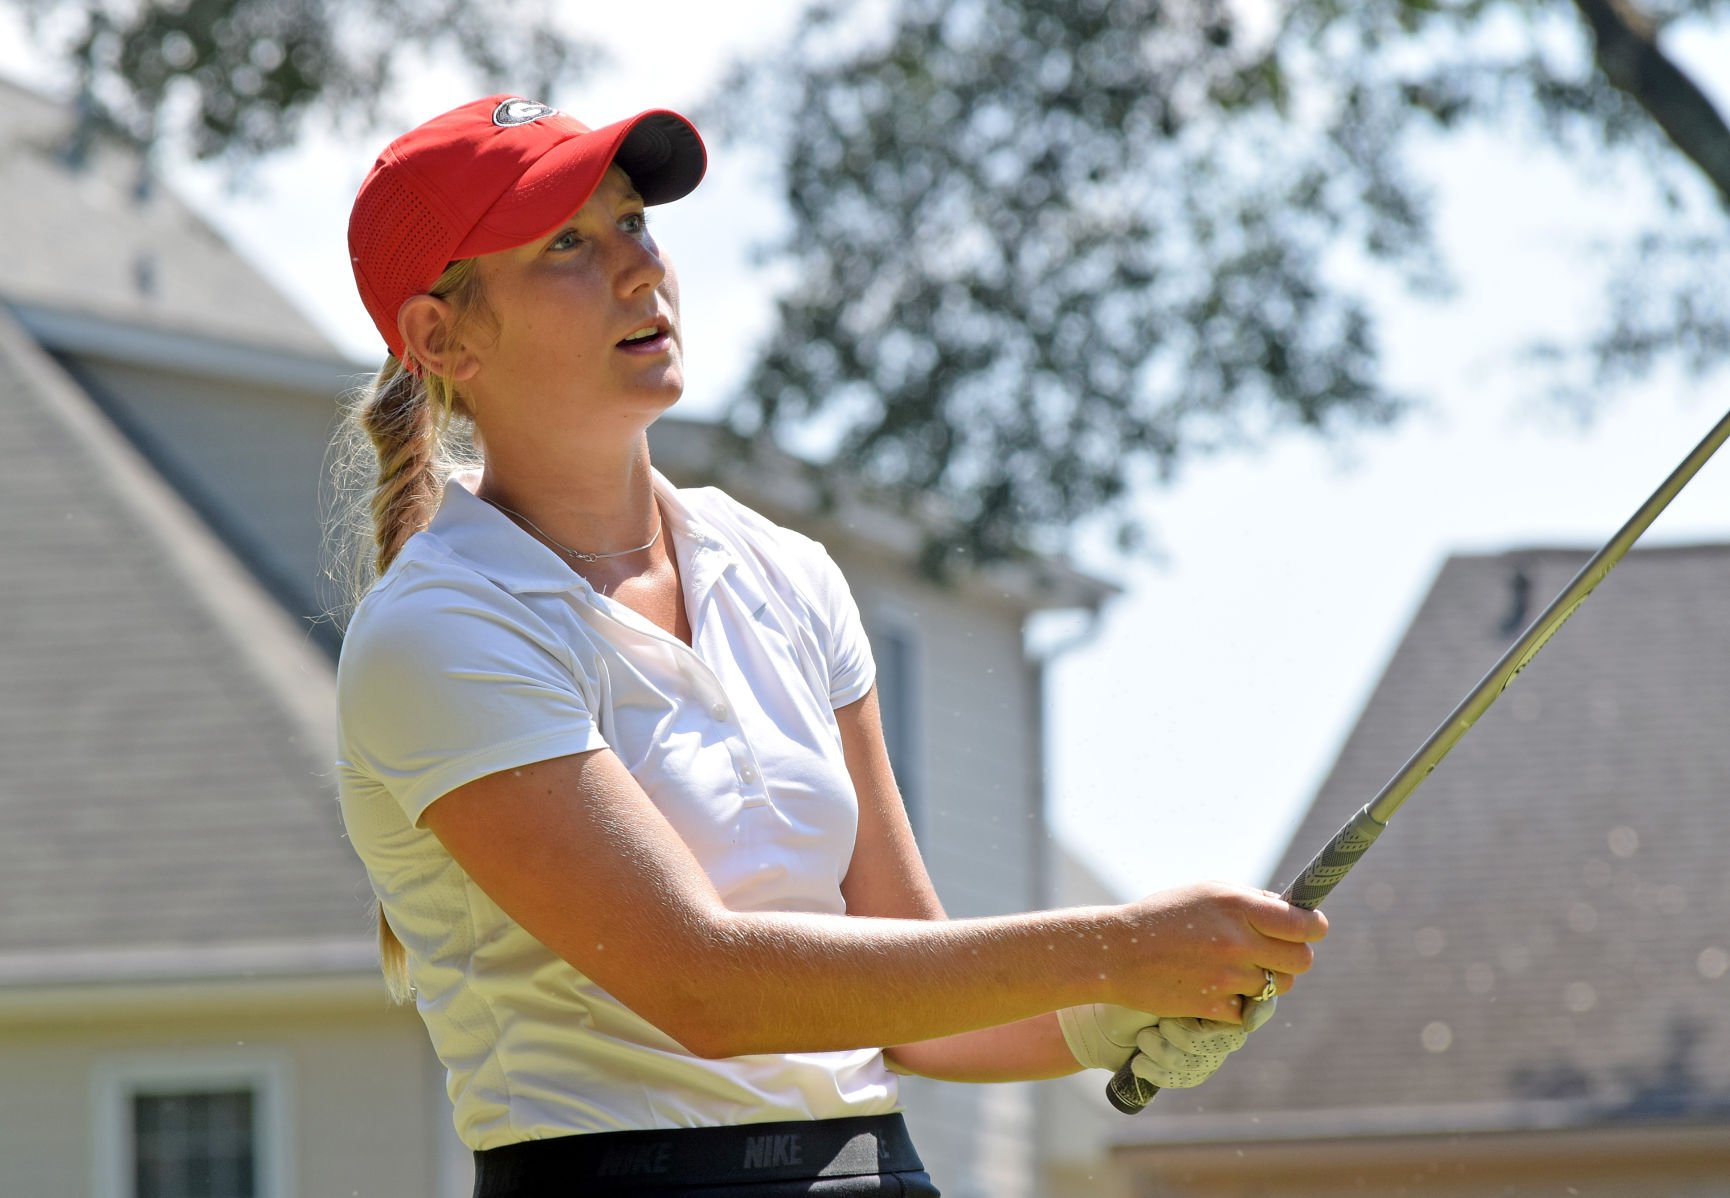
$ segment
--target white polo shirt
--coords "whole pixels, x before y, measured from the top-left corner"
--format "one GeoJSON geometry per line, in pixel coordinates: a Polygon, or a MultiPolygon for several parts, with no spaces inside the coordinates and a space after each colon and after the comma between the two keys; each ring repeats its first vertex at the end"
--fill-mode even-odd
{"type": "MultiPolygon", "coordinates": [[[[419,821],[427,806],[458,786],[507,768],[604,747],[615,752],[689,846],[730,909],[845,913],[840,885],[852,857],[857,801],[844,763],[834,710],[866,695],[874,678],[869,648],[845,579],[819,544],[770,522],[715,490],[677,490],[657,473],[654,483],[684,583],[692,647],[594,590],[550,550],[469,491],[475,479],[453,480],[429,529],[414,537],[354,613],[338,670],[340,799],[346,826],[391,926],[407,948],[418,1007],[445,1068],[459,1135],[473,1149],[574,1133],[880,1114],[896,1109],[896,1082],[877,1049],[707,1061],[694,1056],[535,940],[488,899],[419,821]]],[[[570,902],[584,902],[582,879],[571,879],[570,902]]]]}

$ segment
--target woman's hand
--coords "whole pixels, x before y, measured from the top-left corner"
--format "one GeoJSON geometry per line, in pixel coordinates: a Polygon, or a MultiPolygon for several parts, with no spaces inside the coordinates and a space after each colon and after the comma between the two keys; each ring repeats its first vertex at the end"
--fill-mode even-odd
{"type": "Polygon", "coordinates": [[[1320,912],[1295,907],[1269,892],[1213,883],[1203,883],[1155,893],[1120,909],[1122,921],[1113,934],[1098,933],[1096,963],[1110,1003],[1134,1009],[1234,1023],[1241,1022],[1245,997],[1262,994],[1271,972],[1277,993],[1289,990],[1296,975],[1307,971],[1313,963],[1313,944],[1326,936],[1327,920],[1320,912]]]}
{"type": "Polygon", "coordinates": [[[1058,1011],[1060,1024],[1068,1047],[1081,1067],[1115,1071],[1133,1057],[1136,1076],[1162,1088],[1184,1088],[1199,1085],[1217,1070],[1229,1054],[1242,1046],[1249,1033],[1241,1026],[1215,1021],[1176,1017],[1159,1018],[1147,1013],[1105,1003],[1058,1011]]]}

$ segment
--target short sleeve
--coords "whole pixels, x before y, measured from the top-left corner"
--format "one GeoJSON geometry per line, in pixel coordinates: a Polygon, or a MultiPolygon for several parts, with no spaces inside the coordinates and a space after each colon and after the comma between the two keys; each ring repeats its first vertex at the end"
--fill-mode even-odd
{"type": "Polygon", "coordinates": [[[875,662],[856,601],[842,571],[820,543],[802,538],[807,549],[808,573],[815,603],[820,613],[826,642],[824,646],[829,675],[830,706],[837,710],[864,697],[875,682],[875,662]]]}
{"type": "Polygon", "coordinates": [[[802,611],[819,660],[808,663],[812,687],[826,686],[829,705],[833,711],[863,698],[875,683],[875,663],[858,607],[845,576],[823,544],[799,532],[777,524],[715,487],[680,492],[708,518],[721,520],[738,539],[739,548],[759,560],[766,582],[802,611]]]}
{"type": "Polygon", "coordinates": [[[376,779],[416,823],[434,800],[467,783],[505,769],[605,747],[589,703],[551,631],[494,586],[477,576],[471,583],[443,580],[432,586],[399,585],[373,595],[361,607],[345,639],[338,668],[339,765],[376,779]]]}

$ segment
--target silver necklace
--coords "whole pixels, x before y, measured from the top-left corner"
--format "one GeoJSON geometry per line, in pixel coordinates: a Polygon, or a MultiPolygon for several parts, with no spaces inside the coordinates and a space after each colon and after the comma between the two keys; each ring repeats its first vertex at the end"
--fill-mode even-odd
{"type": "Polygon", "coordinates": [[[659,540],[663,525],[658,517],[654,534],[644,545],[629,549],[604,553],[589,553],[572,549],[553,538],[532,521],[522,514],[491,499],[486,499],[489,504],[518,520],[538,534],[554,548],[574,559],[589,563],[626,556],[644,551],[654,546],[659,540]]]}

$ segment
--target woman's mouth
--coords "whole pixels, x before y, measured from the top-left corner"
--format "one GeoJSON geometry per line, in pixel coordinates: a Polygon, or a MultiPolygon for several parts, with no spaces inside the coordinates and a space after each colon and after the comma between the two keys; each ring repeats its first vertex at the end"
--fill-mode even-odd
{"type": "Polygon", "coordinates": [[[666,350],[671,344],[670,332],[655,323],[636,330],[618,342],[617,347],[628,352],[648,354],[660,353],[666,350]]]}

